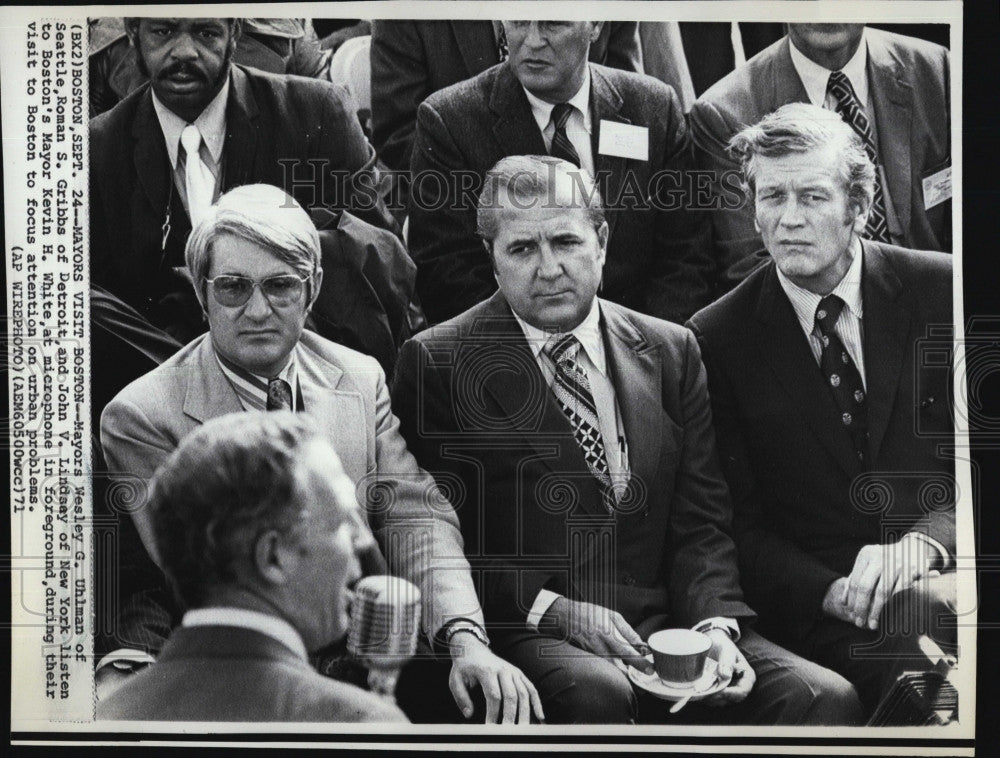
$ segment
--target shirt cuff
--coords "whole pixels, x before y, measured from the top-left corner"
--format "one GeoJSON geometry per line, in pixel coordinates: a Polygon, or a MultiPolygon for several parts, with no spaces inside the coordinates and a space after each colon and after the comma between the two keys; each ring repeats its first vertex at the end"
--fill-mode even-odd
{"type": "Polygon", "coordinates": [[[711,617],[696,624],[693,628],[696,631],[706,632],[712,629],[721,629],[727,632],[734,642],[738,642],[741,637],[740,628],[738,622],[734,619],[723,617],[711,617]]]}
{"type": "Polygon", "coordinates": [[[527,617],[527,625],[530,630],[537,631],[544,615],[555,601],[562,596],[547,589],[541,589],[536,597],[527,617]]]}
{"type": "Polygon", "coordinates": [[[943,571],[951,568],[953,564],[952,557],[946,548],[937,540],[923,532],[917,531],[906,532],[904,537],[909,536],[922,540],[937,551],[939,559],[938,563],[934,568],[943,571]]]}
{"type": "Polygon", "coordinates": [[[155,658],[148,653],[139,650],[123,648],[124,649],[118,649],[107,654],[100,660],[95,668],[95,673],[101,669],[118,661],[127,661],[133,664],[140,665],[151,664],[155,662],[155,658]]]}

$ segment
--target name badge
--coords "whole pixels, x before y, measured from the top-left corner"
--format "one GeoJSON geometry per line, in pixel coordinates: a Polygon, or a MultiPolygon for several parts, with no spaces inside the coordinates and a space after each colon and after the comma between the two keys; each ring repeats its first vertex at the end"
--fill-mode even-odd
{"type": "Polygon", "coordinates": [[[926,211],[952,197],[952,167],[947,167],[927,177],[923,178],[922,183],[923,187],[924,207],[926,211]]]}
{"type": "Polygon", "coordinates": [[[647,127],[624,124],[607,120],[600,120],[599,144],[598,149],[599,154],[643,161],[649,161],[649,131],[647,127]]]}

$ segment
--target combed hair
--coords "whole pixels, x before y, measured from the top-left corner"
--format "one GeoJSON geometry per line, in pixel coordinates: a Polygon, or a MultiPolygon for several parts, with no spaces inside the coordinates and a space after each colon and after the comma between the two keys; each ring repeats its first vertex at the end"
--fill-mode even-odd
{"type": "Polygon", "coordinates": [[[321,436],[307,416],[290,412],[247,412],[226,415],[209,421],[185,437],[152,478],[149,506],[157,554],[179,600],[189,607],[203,604],[207,588],[235,582],[237,564],[250,559],[257,535],[270,529],[289,534],[301,521],[303,506],[298,462],[305,447],[321,436]]]}
{"type": "Polygon", "coordinates": [[[501,198],[505,198],[516,207],[529,208],[541,200],[543,207],[578,207],[586,210],[591,223],[597,230],[606,222],[602,198],[595,182],[588,172],[564,160],[552,156],[523,155],[504,157],[487,172],[477,205],[477,232],[491,247],[499,231],[499,212],[502,207],[501,198]]]}
{"type": "Polygon", "coordinates": [[[267,249],[302,275],[312,277],[307,292],[307,302],[311,300],[316,276],[321,269],[321,253],[318,233],[310,217],[294,199],[278,187],[265,184],[254,184],[235,188],[222,195],[195,227],[188,239],[185,251],[186,264],[192,276],[200,303],[205,308],[205,292],[204,281],[210,269],[212,245],[219,236],[227,234],[251,242],[267,249]]]}
{"type": "Polygon", "coordinates": [[[866,152],[861,138],[836,112],[807,103],[790,103],[779,108],[752,126],[746,127],[729,141],[729,150],[740,163],[743,174],[744,189],[751,201],[755,195],[756,161],[757,156],[776,157],[834,146],[841,159],[841,172],[851,204],[860,210],[869,210],[872,200],[876,169],[866,152]]]}

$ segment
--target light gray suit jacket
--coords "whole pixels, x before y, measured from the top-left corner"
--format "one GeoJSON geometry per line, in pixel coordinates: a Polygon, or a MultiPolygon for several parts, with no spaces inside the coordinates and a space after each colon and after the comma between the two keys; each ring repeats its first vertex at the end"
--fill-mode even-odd
{"type": "MultiPolygon", "coordinates": [[[[399,432],[397,418],[393,415],[382,369],[374,359],[305,331],[300,341],[299,371],[305,412],[316,419],[337,452],[348,476],[356,484],[359,502],[366,507],[369,522],[392,572],[408,579],[420,587],[424,600],[424,629],[432,638],[449,618],[463,616],[482,622],[481,609],[472,583],[454,510],[436,490],[433,479],[417,465],[399,432]]],[[[132,515],[145,546],[156,561],[150,516],[144,504],[148,480],[188,433],[211,418],[243,410],[238,398],[219,365],[208,333],[195,339],[162,365],[127,386],[108,405],[101,417],[101,442],[111,476],[136,488],[136,499],[132,515]]]]}

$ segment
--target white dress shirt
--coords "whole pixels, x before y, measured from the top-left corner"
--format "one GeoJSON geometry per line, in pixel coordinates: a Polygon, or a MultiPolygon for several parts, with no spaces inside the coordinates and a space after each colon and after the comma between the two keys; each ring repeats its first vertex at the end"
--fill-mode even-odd
{"type": "Polygon", "coordinates": [[[276,616],[234,607],[208,607],[190,610],[185,613],[181,623],[182,627],[215,626],[235,627],[253,630],[277,640],[304,661],[308,661],[308,654],[300,634],[286,621],[276,616]]]}
{"type": "MultiPolygon", "coordinates": [[[[216,351],[216,356],[220,368],[232,386],[244,410],[267,410],[267,388],[270,377],[263,377],[244,370],[242,374],[235,371],[221,360],[216,351]]],[[[296,408],[298,404],[299,378],[297,368],[298,354],[302,348],[297,343],[290,355],[285,367],[276,376],[286,381],[291,389],[291,398],[292,408],[296,408]]]]}
{"type": "MultiPolygon", "coordinates": [[[[595,178],[595,166],[591,144],[592,118],[589,110],[591,77],[588,64],[583,83],[578,91],[567,102],[573,109],[565,127],[566,134],[580,158],[582,169],[586,170],[591,177],[595,178]]],[[[541,133],[547,150],[551,150],[551,145],[555,129],[552,113],[555,104],[545,102],[522,87],[530,105],[532,114],[541,133]]]]}

